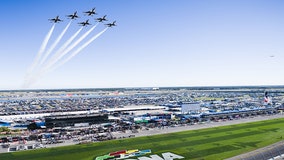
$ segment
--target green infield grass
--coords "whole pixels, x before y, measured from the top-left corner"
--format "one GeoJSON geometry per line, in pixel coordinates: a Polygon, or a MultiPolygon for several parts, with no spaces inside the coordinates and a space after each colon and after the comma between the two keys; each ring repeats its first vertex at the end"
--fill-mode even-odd
{"type": "Polygon", "coordinates": [[[76,145],[61,147],[42,149],[27,151],[4,153],[0,154],[0,160],[93,160],[95,157],[104,155],[115,151],[127,149],[127,150],[136,149],[142,150],[147,149],[151,149],[153,154],[161,155],[161,153],[170,152],[183,156],[186,159],[212,159],[212,160],[228,158],[266,146],[282,140],[282,135],[284,138],[284,119],[272,119],[274,120],[261,121],[257,122],[234,125],[197,130],[186,131],[159,135],[122,139],[80,145],[76,145]]]}

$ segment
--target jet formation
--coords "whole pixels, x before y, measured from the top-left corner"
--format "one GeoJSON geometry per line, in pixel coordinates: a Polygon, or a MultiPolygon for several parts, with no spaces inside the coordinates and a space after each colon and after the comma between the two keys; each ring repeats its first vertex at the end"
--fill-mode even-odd
{"type": "MultiPolygon", "coordinates": [[[[95,8],[92,8],[91,10],[83,12],[85,15],[90,16],[96,15],[97,13],[95,8]]],[[[105,21],[109,21],[106,18],[107,15],[103,15],[105,16],[93,19],[95,20],[95,21],[103,23],[105,21]]],[[[77,11],[72,14],[68,15],[65,16],[68,17],[68,18],[73,20],[74,19],[81,18],[77,15],[77,11]]],[[[51,22],[56,23],[58,23],[64,21],[60,19],[59,16],[54,17],[56,18],[49,19],[51,22]]],[[[78,23],[80,26],[84,26],[93,25],[89,23],[89,19],[86,20],[78,23]]],[[[114,21],[111,23],[104,24],[108,27],[118,26],[115,23],[117,22],[115,21],[114,21]]]]}
{"type": "Polygon", "coordinates": [[[91,17],[98,14],[94,7],[90,10],[82,13],[83,17],[87,17],[86,19],[81,21],[81,19],[76,10],[73,14],[65,15],[65,17],[71,20],[69,22],[54,41],[53,43],[49,44],[49,41],[53,34],[56,24],[64,21],[58,15],[54,18],[48,19],[48,21],[54,23],[51,27],[49,31],[46,35],[34,60],[30,67],[29,67],[25,76],[25,80],[23,85],[24,89],[35,83],[39,78],[61,66],[66,63],[78,54],[106,31],[110,27],[116,26],[116,21],[108,23],[103,23],[107,21],[106,15],[99,17],[91,17]],[[73,21],[78,19],[80,20],[77,24],[81,26],[80,28],[69,37],[64,36],[73,21]],[[102,24],[106,27],[101,31],[93,35],[93,31],[98,24],[102,24]],[[84,34],[78,34],[83,31],[83,27],[89,26],[92,25],[87,31],[86,29],[84,34]],[[65,42],[61,39],[66,37],[65,42]],[[94,20],[96,22],[93,26],[92,24],[94,20]],[[89,36],[91,33],[91,37],[89,36]]]}

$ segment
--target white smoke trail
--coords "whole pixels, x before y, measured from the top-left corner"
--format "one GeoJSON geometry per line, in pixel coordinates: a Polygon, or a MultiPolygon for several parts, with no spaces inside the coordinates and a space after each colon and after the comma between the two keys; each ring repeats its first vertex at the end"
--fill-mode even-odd
{"type": "Polygon", "coordinates": [[[43,70],[45,70],[51,67],[65,55],[69,52],[75,47],[84,39],[95,29],[98,24],[98,23],[95,25],[83,35],[76,41],[72,44],[66,49],[62,52],[60,53],[58,57],[55,57],[58,59],[56,59],[46,66],[43,70]]]}
{"type": "Polygon", "coordinates": [[[43,52],[44,52],[50,38],[55,27],[55,24],[53,24],[53,25],[48,33],[45,38],[39,50],[38,54],[37,54],[35,59],[33,63],[29,69],[28,72],[28,74],[30,74],[38,64],[42,56],[43,52]]]}
{"type": "Polygon", "coordinates": [[[108,27],[106,28],[94,36],[88,41],[78,48],[73,52],[71,53],[69,57],[68,57],[62,61],[57,65],[56,66],[51,68],[50,71],[51,71],[61,66],[67,62],[79,53],[80,53],[80,51],[84,49],[86,47],[101,35],[108,29],[108,27]]]}
{"type": "Polygon", "coordinates": [[[95,29],[98,24],[98,23],[90,29],[76,41],[68,47],[68,45],[69,45],[80,32],[83,28],[82,26],[68,41],[66,41],[63,45],[51,58],[44,66],[42,69],[38,70],[39,71],[30,78],[33,83],[34,83],[45,74],[51,70],[50,68],[57,62],[65,55],[71,50],[75,47],[84,39],[95,29]],[[67,46],[68,48],[66,49],[67,46]]]}
{"type": "Polygon", "coordinates": [[[33,77],[32,72],[34,72],[34,71],[40,60],[44,51],[45,51],[46,47],[51,36],[55,27],[55,24],[53,24],[53,25],[45,37],[39,50],[32,64],[28,69],[25,75],[23,87],[26,88],[30,86],[32,78],[33,77]]]}
{"type": "Polygon", "coordinates": [[[57,58],[61,55],[59,54],[62,53],[66,48],[77,36],[81,31],[83,28],[82,26],[78,31],[67,40],[56,52],[46,64],[43,68],[47,68],[47,66],[49,66],[54,63],[55,63],[56,59],[59,59],[57,58]]]}
{"type": "Polygon", "coordinates": [[[62,32],[57,38],[55,41],[47,51],[40,62],[39,65],[42,65],[47,58],[57,45],[60,41],[64,35],[71,24],[72,20],[71,20],[62,32]]]}

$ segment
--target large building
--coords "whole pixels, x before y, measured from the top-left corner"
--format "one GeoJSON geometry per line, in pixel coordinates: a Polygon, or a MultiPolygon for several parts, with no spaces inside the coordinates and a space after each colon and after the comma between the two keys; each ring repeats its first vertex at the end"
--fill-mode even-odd
{"type": "Polygon", "coordinates": [[[76,115],[61,115],[51,116],[45,117],[45,119],[46,127],[49,128],[60,127],[75,126],[75,124],[85,123],[85,124],[87,123],[91,125],[93,124],[97,124],[109,122],[107,114],[80,114],[76,115]]]}
{"type": "Polygon", "coordinates": [[[181,112],[182,114],[195,113],[199,113],[201,110],[200,104],[198,103],[183,103],[181,106],[181,112]]]}

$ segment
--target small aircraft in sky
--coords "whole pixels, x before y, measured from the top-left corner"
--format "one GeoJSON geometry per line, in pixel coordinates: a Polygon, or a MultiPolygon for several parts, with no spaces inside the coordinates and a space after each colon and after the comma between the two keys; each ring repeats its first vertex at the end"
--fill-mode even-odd
{"type": "Polygon", "coordinates": [[[92,14],[96,14],[95,8],[94,8],[89,11],[83,12],[85,13],[89,16],[94,15],[92,14]]]}
{"type": "Polygon", "coordinates": [[[55,22],[53,23],[57,23],[62,21],[64,20],[59,19],[59,16],[56,16],[56,18],[50,19],[48,20],[55,22]]]}
{"type": "Polygon", "coordinates": [[[116,21],[114,21],[114,22],[106,24],[104,25],[107,25],[109,27],[116,26],[115,22],[116,24],[116,21]]]}
{"type": "Polygon", "coordinates": [[[107,21],[106,16],[105,14],[103,17],[95,19],[98,21],[99,22],[107,21]]]}
{"type": "Polygon", "coordinates": [[[72,14],[66,16],[70,18],[70,19],[74,19],[79,18],[77,14],[77,11],[72,14]]]}
{"type": "Polygon", "coordinates": [[[89,20],[89,19],[84,22],[77,23],[83,26],[92,25],[88,22],[89,20]]]}

